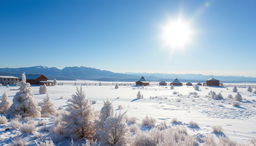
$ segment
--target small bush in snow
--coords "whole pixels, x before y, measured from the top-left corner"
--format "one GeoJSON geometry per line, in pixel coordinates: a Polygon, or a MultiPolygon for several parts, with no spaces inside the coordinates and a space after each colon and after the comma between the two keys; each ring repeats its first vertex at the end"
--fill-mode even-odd
{"type": "Polygon", "coordinates": [[[197,85],[194,85],[194,90],[199,91],[199,85],[195,84],[197,85]]]}
{"type": "Polygon", "coordinates": [[[79,90],[78,87],[76,92],[68,102],[67,108],[66,110],[66,114],[63,115],[62,121],[62,125],[65,132],[67,136],[78,139],[82,139],[85,138],[89,140],[92,140],[96,132],[95,123],[94,124],[95,119],[93,109],[91,108],[91,104],[89,100],[85,98],[85,94],[83,91],[81,86],[79,90]]]}
{"type": "Polygon", "coordinates": [[[56,109],[55,109],[54,105],[50,99],[50,98],[47,93],[46,97],[40,105],[41,107],[41,116],[46,117],[48,117],[54,115],[56,113],[56,109]]]}
{"type": "Polygon", "coordinates": [[[141,91],[138,91],[137,96],[138,99],[143,99],[143,95],[139,92],[141,91]]]}
{"type": "Polygon", "coordinates": [[[223,133],[222,127],[218,126],[214,126],[212,127],[213,133],[223,133]]]}
{"type": "Polygon", "coordinates": [[[247,90],[248,92],[252,92],[252,87],[250,85],[247,90]]]}
{"type": "Polygon", "coordinates": [[[39,93],[42,94],[46,94],[47,92],[47,88],[45,84],[43,85],[41,85],[39,89],[39,93]]]}
{"type": "Polygon", "coordinates": [[[238,101],[242,101],[242,97],[240,93],[237,93],[235,97],[235,100],[238,101]]]}
{"type": "Polygon", "coordinates": [[[13,98],[13,103],[7,112],[10,117],[15,117],[16,115],[20,115],[23,117],[39,117],[41,116],[40,109],[41,111],[40,107],[38,107],[37,103],[34,99],[33,95],[32,90],[29,83],[26,83],[26,78],[25,74],[22,74],[22,80],[19,84],[20,87],[19,90],[13,98]]]}
{"type": "Polygon", "coordinates": [[[99,129],[102,129],[104,124],[104,123],[108,117],[112,117],[114,112],[112,102],[108,100],[103,102],[105,103],[104,104],[102,108],[101,109],[99,117],[99,121],[97,125],[98,130],[99,129]]]}
{"type": "Polygon", "coordinates": [[[233,91],[234,92],[238,92],[237,86],[234,86],[233,91]]]}
{"type": "Polygon", "coordinates": [[[240,103],[237,101],[233,101],[232,105],[235,107],[240,107],[240,103]]]}
{"type": "Polygon", "coordinates": [[[124,114],[119,114],[112,117],[108,117],[104,123],[104,124],[101,135],[101,140],[100,140],[103,145],[115,145],[124,146],[128,144],[128,140],[127,137],[128,130],[125,123],[124,118],[124,114]]]}
{"type": "Polygon", "coordinates": [[[20,126],[20,131],[25,134],[33,134],[34,133],[36,129],[34,123],[32,122],[27,122],[29,123],[22,124],[21,128],[20,126]]]}
{"type": "Polygon", "coordinates": [[[55,78],[53,82],[54,86],[57,85],[57,80],[55,78]]]}
{"type": "Polygon", "coordinates": [[[17,139],[13,140],[10,146],[26,146],[26,141],[20,138],[15,138],[17,139]]]}
{"type": "Polygon", "coordinates": [[[230,93],[228,96],[229,99],[233,99],[233,97],[230,93]]]}
{"type": "Polygon", "coordinates": [[[121,110],[123,109],[123,106],[122,105],[118,105],[118,108],[116,109],[121,110]]]}
{"type": "Polygon", "coordinates": [[[115,86],[115,89],[118,89],[119,88],[117,83],[115,86]]]}
{"type": "Polygon", "coordinates": [[[199,127],[198,123],[191,121],[189,124],[190,127],[193,128],[199,128],[199,127]]]}
{"type": "Polygon", "coordinates": [[[146,128],[151,128],[155,127],[156,121],[154,118],[146,116],[142,121],[141,127],[142,126],[146,128]]]}
{"type": "Polygon", "coordinates": [[[137,125],[134,125],[130,127],[130,132],[134,134],[136,134],[138,131],[139,130],[137,125]]]}
{"type": "Polygon", "coordinates": [[[170,88],[172,91],[174,88],[174,86],[172,84],[170,88]]]}
{"type": "Polygon", "coordinates": [[[136,124],[137,118],[133,117],[129,117],[129,119],[128,117],[126,121],[128,125],[131,125],[136,124]]]}
{"type": "Polygon", "coordinates": [[[167,124],[165,123],[167,122],[162,122],[158,124],[157,123],[156,128],[160,130],[164,130],[168,128],[167,124]]]}
{"type": "Polygon", "coordinates": [[[19,122],[18,118],[13,118],[15,119],[12,119],[10,123],[10,127],[13,129],[19,129],[20,128],[22,124],[19,122]]]}
{"type": "Polygon", "coordinates": [[[0,108],[0,114],[5,114],[11,105],[11,102],[8,98],[8,96],[6,92],[5,92],[2,97],[1,99],[0,108]]]}
{"type": "Polygon", "coordinates": [[[6,117],[5,116],[1,116],[0,114],[0,124],[6,124],[8,121],[6,117]]]}

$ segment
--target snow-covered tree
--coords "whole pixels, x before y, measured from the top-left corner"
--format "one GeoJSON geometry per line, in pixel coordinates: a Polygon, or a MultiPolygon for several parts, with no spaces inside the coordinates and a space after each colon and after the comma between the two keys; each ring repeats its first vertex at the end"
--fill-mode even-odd
{"type": "Polygon", "coordinates": [[[236,102],[237,101],[241,101],[242,99],[242,97],[240,93],[237,93],[235,97],[236,102]]]}
{"type": "Polygon", "coordinates": [[[85,94],[80,86],[80,90],[78,87],[76,92],[68,102],[67,109],[66,108],[67,113],[63,115],[62,122],[63,120],[62,125],[65,132],[70,137],[80,139],[85,138],[89,140],[92,140],[96,132],[95,124],[94,122],[95,118],[93,113],[94,113],[93,109],[91,108],[91,104],[89,100],[87,99],[86,98],[85,94]]]}
{"type": "Polygon", "coordinates": [[[22,75],[22,80],[18,85],[20,86],[19,90],[16,94],[13,99],[13,102],[7,113],[10,117],[14,117],[17,115],[19,115],[23,117],[40,117],[41,115],[40,110],[41,110],[37,103],[34,99],[33,93],[29,83],[26,83],[26,77],[24,72],[22,75]]]}
{"type": "Polygon", "coordinates": [[[41,116],[46,117],[48,117],[55,114],[56,113],[56,109],[55,109],[54,105],[50,99],[50,98],[47,93],[46,97],[40,105],[41,107],[41,116]]]}
{"type": "Polygon", "coordinates": [[[42,94],[46,94],[47,92],[47,88],[45,84],[43,85],[41,85],[39,89],[39,93],[42,94]]]}
{"type": "Polygon", "coordinates": [[[104,101],[104,104],[100,112],[99,121],[99,123],[98,128],[102,128],[104,124],[104,123],[108,117],[112,117],[113,115],[113,108],[112,101],[111,103],[108,99],[107,101],[104,101]]]}
{"type": "Polygon", "coordinates": [[[57,85],[57,80],[55,78],[53,82],[54,86],[57,85]]]}
{"type": "Polygon", "coordinates": [[[172,91],[174,88],[174,86],[172,84],[170,88],[172,91]]]}
{"type": "Polygon", "coordinates": [[[237,86],[234,86],[233,91],[234,92],[238,92],[237,86]]]}
{"type": "Polygon", "coordinates": [[[104,123],[102,131],[100,138],[100,143],[104,145],[113,145],[124,146],[128,144],[128,137],[127,132],[128,134],[128,129],[125,122],[124,117],[125,114],[120,114],[120,113],[117,115],[108,117],[104,123]]]}
{"type": "Polygon", "coordinates": [[[11,105],[11,101],[10,101],[6,92],[5,91],[1,99],[0,108],[0,114],[5,114],[10,107],[11,105]]]}
{"type": "Polygon", "coordinates": [[[197,85],[194,85],[194,89],[197,91],[199,91],[199,85],[195,84],[197,85]]]}
{"type": "Polygon", "coordinates": [[[141,91],[138,91],[137,96],[138,99],[143,99],[143,95],[139,92],[141,91]]]}
{"type": "Polygon", "coordinates": [[[248,92],[252,92],[252,87],[250,85],[247,90],[248,92]]]}
{"type": "Polygon", "coordinates": [[[115,86],[115,89],[118,89],[119,88],[117,83],[115,86]]]}

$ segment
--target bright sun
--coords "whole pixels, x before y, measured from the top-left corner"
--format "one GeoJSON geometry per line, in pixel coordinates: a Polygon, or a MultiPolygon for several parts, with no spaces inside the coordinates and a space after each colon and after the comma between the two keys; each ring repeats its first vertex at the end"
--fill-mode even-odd
{"type": "Polygon", "coordinates": [[[193,31],[191,27],[189,22],[184,20],[180,17],[179,17],[176,19],[168,20],[166,24],[162,26],[161,33],[161,39],[163,43],[164,46],[172,51],[182,50],[190,43],[192,39],[193,31]]]}

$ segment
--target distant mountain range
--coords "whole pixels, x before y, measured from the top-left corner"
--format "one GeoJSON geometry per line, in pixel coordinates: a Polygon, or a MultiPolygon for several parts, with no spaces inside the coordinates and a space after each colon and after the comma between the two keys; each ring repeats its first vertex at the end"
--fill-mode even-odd
{"type": "Polygon", "coordinates": [[[105,70],[103,70],[87,67],[66,67],[62,69],[60,69],[55,67],[33,66],[33,67],[11,68],[0,68],[0,75],[10,75],[19,76],[24,72],[28,74],[43,74],[49,78],[49,79],[66,80],[88,80],[111,81],[134,81],[138,80],[141,76],[144,76],[147,80],[152,81],[160,81],[162,80],[171,81],[176,78],[178,78],[182,81],[201,82],[205,81],[205,80],[213,77],[222,81],[223,82],[256,82],[256,77],[231,76],[214,76],[198,74],[172,74],[150,73],[117,73],[105,70]]]}

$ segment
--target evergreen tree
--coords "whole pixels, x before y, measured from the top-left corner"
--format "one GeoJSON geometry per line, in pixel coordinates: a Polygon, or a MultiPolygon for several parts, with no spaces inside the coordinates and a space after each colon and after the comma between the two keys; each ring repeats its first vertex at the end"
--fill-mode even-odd
{"type": "Polygon", "coordinates": [[[0,114],[5,114],[10,107],[11,106],[11,102],[8,98],[8,96],[6,92],[5,91],[1,99],[0,108],[0,114]]]}
{"type": "Polygon", "coordinates": [[[50,96],[49,98],[48,93],[46,97],[40,105],[42,110],[41,111],[41,116],[46,117],[48,117],[55,114],[56,113],[56,109],[55,109],[54,105],[50,99],[50,96]]]}

